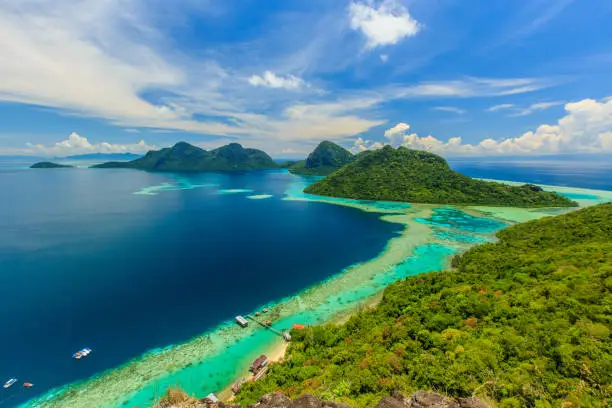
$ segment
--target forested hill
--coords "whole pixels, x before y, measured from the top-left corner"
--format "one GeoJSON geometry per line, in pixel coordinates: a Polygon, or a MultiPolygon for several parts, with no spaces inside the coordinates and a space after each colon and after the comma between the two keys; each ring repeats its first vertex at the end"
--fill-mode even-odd
{"type": "Polygon", "coordinates": [[[265,152],[255,149],[244,148],[239,144],[233,143],[208,151],[184,142],[179,142],[172,147],[162,149],[158,151],[149,151],[144,157],[128,162],[109,162],[93,166],[95,168],[130,168],[153,171],[226,171],[271,169],[280,167],[265,152]]]}
{"type": "Polygon", "coordinates": [[[444,158],[428,152],[413,150],[402,147],[395,149],[386,145],[384,148],[358,155],[356,159],[336,172],[306,188],[305,192],[318,195],[368,200],[399,201],[414,203],[515,206],[520,207],[564,207],[577,205],[573,201],[551,192],[545,192],[535,185],[526,185],[518,187],[474,179],[451,170],[444,158]]]}
{"type": "Polygon", "coordinates": [[[373,406],[381,396],[398,389],[406,393],[418,389],[441,390],[453,397],[478,396],[497,401],[501,408],[528,407],[605,407],[612,397],[612,314],[612,203],[598,206],[511,227],[498,233],[499,242],[475,247],[453,262],[457,269],[447,272],[426,274],[400,281],[387,287],[380,304],[374,309],[363,311],[341,326],[326,325],[292,332],[293,339],[284,363],[273,365],[267,377],[260,382],[248,384],[238,395],[239,402],[254,402],[260,395],[280,390],[292,397],[306,393],[359,406],[373,406]]]}
{"type": "Polygon", "coordinates": [[[299,161],[289,167],[290,172],[303,175],[312,175],[325,176],[339,169],[350,162],[354,157],[351,152],[332,142],[326,141],[322,141],[315,149],[304,161],[299,161]]]}

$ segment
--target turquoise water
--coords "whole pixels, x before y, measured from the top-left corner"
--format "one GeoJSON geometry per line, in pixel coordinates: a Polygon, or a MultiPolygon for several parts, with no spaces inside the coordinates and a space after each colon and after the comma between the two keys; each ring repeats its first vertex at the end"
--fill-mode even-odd
{"type": "MultiPolygon", "coordinates": [[[[417,218],[415,221],[438,227],[451,228],[463,231],[478,233],[492,233],[506,226],[506,224],[496,220],[473,216],[466,213],[450,207],[438,208],[433,210],[433,215],[429,218],[417,218]]],[[[449,235],[448,238],[452,240],[454,235],[449,235]]],[[[461,240],[465,239],[458,236],[457,237],[461,240]]]]}
{"type": "Polygon", "coordinates": [[[575,200],[596,200],[600,197],[599,196],[591,194],[577,193],[570,193],[564,192],[566,193],[560,193],[564,196],[570,199],[575,200]]]}

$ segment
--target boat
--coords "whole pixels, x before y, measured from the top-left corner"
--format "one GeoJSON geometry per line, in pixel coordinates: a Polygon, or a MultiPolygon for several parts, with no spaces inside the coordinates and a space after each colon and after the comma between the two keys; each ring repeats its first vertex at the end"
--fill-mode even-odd
{"type": "Polygon", "coordinates": [[[244,317],[240,316],[236,316],[236,318],[235,319],[238,324],[243,327],[247,327],[248,326],[248,322],[244,317]]]}
{"type": "Polygon", "coordinates": [[[3,388],[7,389],[9,388],[17,382],[17,380],[16,378],[12,378],[10,379],[4,383],[3,388]]]}
{"type": "Polygon", "coordinates": [[[83,348],[72,355],[72,358],[77,359],[77,360],[87,356],[88,355],[93,351],[89,348],[83,348]]]}
{"type": "Polygon", "coordinates": [[[26,381],[23,385],[24,387],[29,388],[33,387],[34,385],[34,384],[27,382],[26,381]]]}

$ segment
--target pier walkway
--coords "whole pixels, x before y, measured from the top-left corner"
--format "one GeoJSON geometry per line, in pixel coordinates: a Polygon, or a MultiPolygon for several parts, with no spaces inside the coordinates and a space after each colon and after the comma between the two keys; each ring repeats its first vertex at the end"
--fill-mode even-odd
{"type": "Polygon", "coordinates": [[[270,326],[269,326],[262,322],[257,319],[251,315],[247,315],[246,317],[251,320],[257,323],[263,327],[269,330],[282,337],[284,337],[283,333],[277,330],[270,326]]]}

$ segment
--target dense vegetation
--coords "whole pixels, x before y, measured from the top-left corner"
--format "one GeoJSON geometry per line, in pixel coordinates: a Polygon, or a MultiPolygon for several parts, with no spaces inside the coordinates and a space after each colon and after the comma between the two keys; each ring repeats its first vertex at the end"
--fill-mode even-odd
{"type": "Polygon", "coordinates": [[[412,150],[402,147],[394,149],[388,145],[381,149],[360,155],[353,161],[336,172],[306,188],[305,192],[319,195],[369,200],[399,201],[417,203],[466,204],[481,205],[495,205],[525,207],[576,206],[574,202],[555,193],[545,192],[534,184],[517,187],[474,179],[451,170],[445,160],[439,156],[428,152],[412,150]]]}
{"type": "Polygon", "coordinates": [[[169,148],[165,148],[158,151],[149,151],[144,157],[128,162],[109,162],[93,166],[95,168],[130,168],[153,171],[226,171],[270,169],[280,167],[265,152],[255,149],[243,148],[240,144],[234,143],[209,151],[191,145],[185,142],[180,142],[169,148]]]}
{"type": "Polygon", "coordinates": [[[310,153],[306,160],[300,161],[289,167],[290,172],[297,174],[325,176],[330,174],[352,161],[354,156],[347,150],[340,146],[332,142],[327,141],[323,141],[316,147],[314,151],[310,153]]]}
{"type": "Polygon", "coordinates": [[[41,169],[60,168],[71,168],[74,166],[70,165],[65,165],[52,162],[40,162],[33,164],[30,168],[37,169],[41,169]]]}
{"type": "Polygon", "coordinates": [[[605,407],[612,403],[612,314],[612,204],[604,204],[560,216],[548,218],[511,227],[498,233],[500,241],[476,247],[454,260],[455,270],[421,275],[390,285],[377,308],[362,311],[340,326],[328,325],[292,332],[293,340],[284,363],[272,365],[268,376],[259,382],[247,384],[238,395],[239,402],[252,403],[263,394],[280,390],[292,397],[311,392],[326,399],[342,400],[359,406],[374,405],[380,397],[397,389],[407,392],[417,389],[433,389],[455,396],[483,396],[497,401],[501,407],[605,407]]]}

